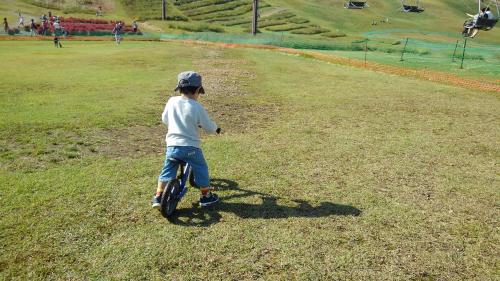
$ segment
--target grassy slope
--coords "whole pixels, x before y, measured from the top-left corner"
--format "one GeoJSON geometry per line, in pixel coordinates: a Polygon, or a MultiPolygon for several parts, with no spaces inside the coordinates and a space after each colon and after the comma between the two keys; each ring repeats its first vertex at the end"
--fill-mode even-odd
{"type": "MultiPolygon", "coordinates": [[[[421,1],[426,11],[420,14],[406,13],[399,12],[400,5],[400,1],[392,0],[380,1],[368,1],[371,7],[361,10],[348,10],[343,8],[344,1],[310,0],[269,0],[270,4],[288,7],[298,14],[306,18],[311,18],[317,21],[323,26],[334,29],[339,29],[352,35],[358,34],[372,30],[401,29],[416,30],[424,32],[429,32],[444,33],[445,36],[457,37],[462,27],[463,22],[466,17],[465,13],[473,14],[478,11],[473,1],[463,1],[447,0],[433,0],[421,1]],[[390,24],[379,24],[374,27],[371,26],[372,20],[381,20],[389,17],[390,24]]],[[[500,43],[498,28],[490,32],[484,32],[477,38],[479,41],[500,43]]]]}
{"type": "Polygon", "coordinates": [[[67,42],[64,49],[53,49],[48,42],[0,42],[0,59],[5,66],[0,71],[1,144],[0,193],[0,278],[80,279],[93,278],[150,279],[195,279],[209,276],[214,279],[338,279],[377,280],[438,279],[442,280],[495,279],[499,237],[494,225],[498,222],[498,193],[495,163],[499,156],[499,96],[322,63],[313,60],[266,51],[225,49],[175,44],[130,42],[117,47],[113,43],[67,42]],[[215,120],[227,131],[221,136],[204,137],[204,148],[213,178],[226,179],[213,181],[223,202],[213,209],[201,210],[190,205],[196,202],[196,193],[192,189],[180,206],[180,218],[175,224],[169,223],[148,206],[162,158],[162,139],[165,131],[157,119],[177,74],[182,69],[198,69],[205,77],[208,93],[202,100],[215,120]]]}
{"type": "MultiPolygon", "coordinates": [[[[333,1],[321,0],[270,0],[266,2],[272,5],[273,9],[284,9],[292,12],[301,18],[310,20],[310,24],[316,24],[331,30],[344,32],[351,36],[372,36],[365,33],[371,31],[380,32],[380,36],[390,38],[401,38],[407,36],[417,37],[420,33],[424,33],[424,37],[441,41],[451,41],[458,38],[466,13],[476,13],[476,6],[472,0],[465,1],[443,0],[432,0],[422,1],[426,12],[419,14],[405,13],[399,12],[400,2],[395,0],[385,0],[369,1],[370,7],[362,10],[348,10],[343,8],[344,1],[337,0],[333,1]],[[381,20],[389,17],[390,24],[379,23],[376,27],[371,25],[373,20],[381,20]],[[400,30],[396,34],[394,30],[400,30]]],[[[158,15],[160,7],[135,9],[131,10],[134,6],[124,8],[120,1],[105,0],[110,8],[105,14],[107,18],[123,18],[129,20],[143,16],[151,16],[149,10],[155,10],[158,15]]],[[[19,0],[7,0],[0,3],[0,13],[4,14],[12,24],[17,22],[15,11],[20,10],[37,18],[42,13],[47,13],[46,9],[26,4],[19,0]]],[[[500,43],[499,28],[486,32],[482,32],[474,41],[486,43],[500,43]]],[[[242,32],[242,26],[225,27],[226,32],[242,32]]],[[[159,22],[152,22],[168,32],[179,32],[159,22]]],[[[183,14],[177,7],[170,5],[172,15],[183,14]]],[[[88,14],[75,14],[74,16],[88,17],[88,14]]],[[[263,15],[267,13],[264,8],[263,15]]],[[[250,17],[250,13],[244,16],[250,17]]]]}

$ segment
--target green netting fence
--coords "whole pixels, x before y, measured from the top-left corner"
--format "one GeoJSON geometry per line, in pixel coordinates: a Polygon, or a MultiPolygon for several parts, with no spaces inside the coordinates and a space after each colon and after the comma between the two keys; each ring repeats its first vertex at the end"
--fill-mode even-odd
{"type": "Polygon", "coordinates": [[[140,36],[123,34],[124,39],[135,38],[157,40],[193,40],[233,44],[245,44],[266,45],[297,49],[313,50],[355,59],[373,61],[388,64],[414,68],[425,68],[448,71],[455,69],[470,70],[466,73],[456,72],[460,74],[478,76],[500,77],[500,46],[496,45],[480,44],[472,40],[468,40],[465,53],[463,51],[464,39],[459,37],[454,41],[442,42],[411,38],[401,38],[381,40],[373,34],[364,34],[372,37],[356,40],[348,40],[344,38],[329,38],[321,36],[299,36],[287,33],[261,33],[255,36],[248,34],[236,34],[209,32],[195,32],[191,33],[172,34],[144,33],[140,36]],[[409,41],[405,46],[406,39],[409,41]]]}

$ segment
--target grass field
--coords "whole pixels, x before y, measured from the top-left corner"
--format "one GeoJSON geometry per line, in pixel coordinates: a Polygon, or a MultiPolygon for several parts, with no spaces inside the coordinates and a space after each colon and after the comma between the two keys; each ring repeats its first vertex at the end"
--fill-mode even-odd
{"type": "Polygon", "coordinates": [[[153,42],[125,42],[118,47],[112,42],[63,42],[64,49],[53,48],[49,42],[0,42],[0,208],[0,279],[122,279],[127,280],[164,279],[187,280],[207,279],[390,280],[497,280],[500,238],[499,229],[499,94],[478,92],[445,85],[377,73],[264,50],[234,49],[153,42]],[[181,203],[177,220],[171,224],[149,205],[163,159],[165,129],[160,123],[161,111],[174,86],[177,72],[194,68],[204,76],[207,93],[201,100],[224,132],[221,136],[203,136],[203,146],[215,187],[223,202],[209,209],[197,208],[197,192],[192,189],[181,203]]]}

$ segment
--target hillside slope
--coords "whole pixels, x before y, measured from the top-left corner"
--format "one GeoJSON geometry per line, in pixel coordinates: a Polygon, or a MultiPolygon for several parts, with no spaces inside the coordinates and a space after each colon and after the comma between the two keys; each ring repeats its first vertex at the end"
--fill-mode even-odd
{"type": "MultiPolygon", "coordinates": [[[[401,12],[400,0],[376,0],[368,1],[368,7],[361,10],[344,9],[345,0],[260,0],[260,32],[291,33],[305,35],[334,37],[345,34],[349,36],[372,36],[377,35],[389,37],[396,33],[398,38],[407,34],[421,33],[447,38],[459,38],[463,21],[467,18],[466,13],[473,14],[477,12],[476,0],[424,0],[420,2],[425,11],[419,14],[401,12]]],[[[176,28],[185,31],[214,31],[232,33],[249,33],[252,16],[252,0],[167,0],[167,23],[156,22],[152,23],[165,32],[174,32],[176,28]]],[[[105,12],[104,18],[122,18],[126,20],[138,19],[142,21],[161,20],[161,1],[154,0],[5,0],[0,3],[0,13],[12,23],[17,22],[17,12],[21,11],[29,17],[38,17],[50,9],[62,15],[92,17],[96,8],[101,5],[105,12]]],[[[491,31],[481,33],[476,40],[481,42],[500,43],[500,29],[496,28],[491,31]]]]}
{"type": "MultiPolygon", "coordinates": [[[[467,18],[466,13],[473,14],[477,12],[476,0],[421,0],[420,5],[426,10],[422,13],[405,13],[401,11],[401,0],[386,0],[368,1],[368,7],[361,10],[344,9],[345,0],[260,0],[260,24],[262,32],[273,31],[312,35],[318,35],[328,33],[344,33],[354,36],[364,35],[368,32],[395,33],[409,33],[420,32],[454,38],[459,37],[463,22],[467,18]]],[[[169,2],[169,13],[174,16],[181,15],[190,21],[223,26],[226,32],[248,32],[252,16],[252,0],[174,0],[169,2]]],[[[143,6],[149,7],[148,12],[141,15],[146,19],[160,18],[161,8],[155,0],[140,0],[143,6]],[[151,10],[157,10],[152,14],[157,16],[151,16],[151,10]]],[[[478,40],[483,41],[500,42],[498,28],[488,32],[482,32],[478,40]]],[[[128,13],[136,15],[137,10],[128,13]]],[[[117,0],[124,2],[131,0],[117,0]]]]}

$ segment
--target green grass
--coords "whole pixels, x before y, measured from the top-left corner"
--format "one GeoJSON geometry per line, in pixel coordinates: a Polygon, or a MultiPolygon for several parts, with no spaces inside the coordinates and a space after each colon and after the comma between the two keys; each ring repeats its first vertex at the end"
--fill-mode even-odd
{"type": "MultiPolygon", "coordinates": [[[[452,59],[456,43],[432,42],[415,39],[410,39],[406,48],[405,54],[401,62],[401,56],[405,43],[405,39],[401,39],[394,42],[385,42],[377,40],[368,40],[368,49],[367,60],[390,65],[397,65],[405,68],[426,69],[450,73],[459,76],[481,79],[486,78],[490,80],[498,79],[500,72],[497,66],[500,62],[499,57],[495,56],[497,52],[495,46],[490,46],[473,42],[468,42],[466,51],[464,57],[464,62],[463,69],[460,69],[461,61],[463,54],[463,41],[459,42],[455,55],[455,60],[452,59]]],[[[364,60],[364,43],[353,44],[353,50],[344,50],[332,51],[331,53],[339,56],[364,60]],[[356,52],[355,47],[359,49],[356,52]]]]}
{"type": "Polygon", "coordinates": [[[111,42],[63,42],[65,49],[54,49],[49,42],[1,42],[0,118],[0,279],[204,279],[441,280],[494,280],[498,274],[498,172],[499,96],[433,83],[339,66],[301,57],[258,50],[233,49],[152,42],[124,42],[119,47],[111,42]],[[193,68],[203,75],[207,93],[201,100],[215,121],[225,130],[221,136],[203,136],[203,148],[222,203],[208,210],[195,207],[197,192],[192,189],[180,204],[178,220],[171,224],[148,206],[163,159],[164,128],[158,118],[174,86],[177,72],[193,68]]]}

